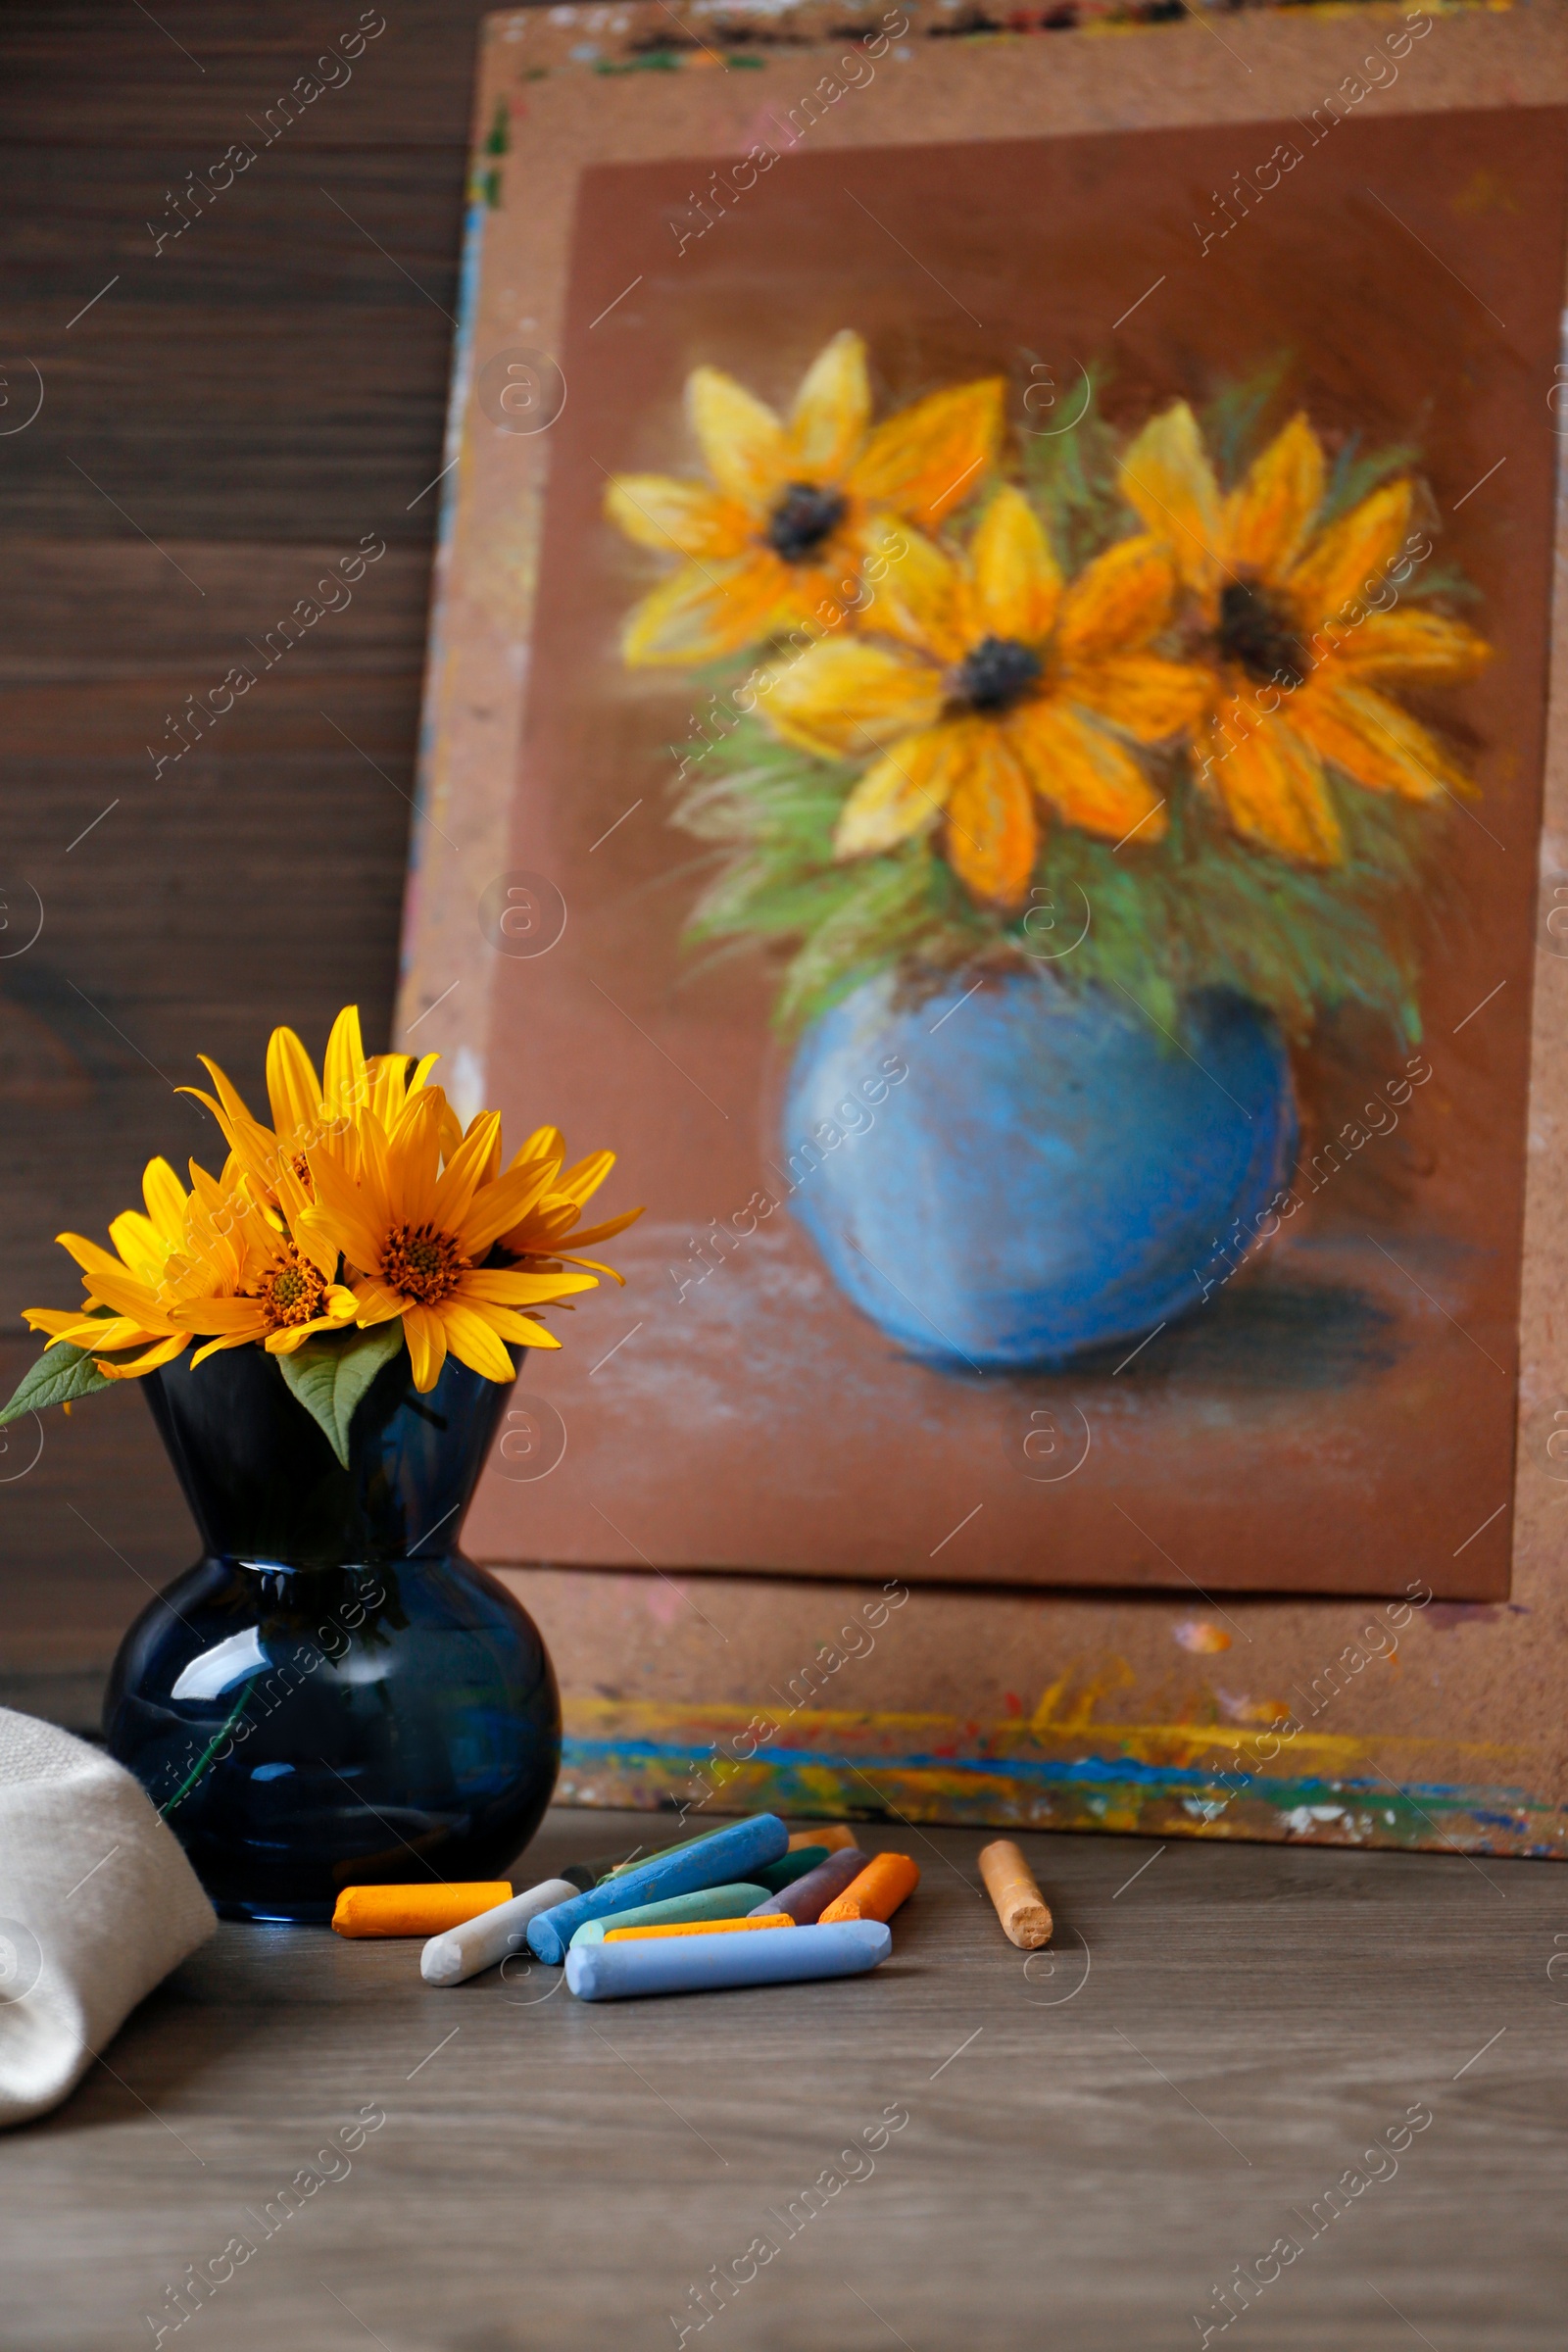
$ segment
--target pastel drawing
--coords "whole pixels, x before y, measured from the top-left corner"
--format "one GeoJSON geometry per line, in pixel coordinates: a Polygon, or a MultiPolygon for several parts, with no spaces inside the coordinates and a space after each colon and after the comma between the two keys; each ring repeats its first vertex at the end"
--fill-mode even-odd
{"type": "MultiPolygon", "coordinates": [[[[711,766],[678,787],[674,822],[711,847],[714,864],[689,923],[694,941],[782,946],[775,1022],[792,1053],[783,1126],[815,1159],[796,1211],[844,1298],[909,1355],[955,1373],[1050,1368],[1145,1344],[1201,1307],[1291,1217],[1301,1124],[1294,1058],[1325,1026],[1348,1021],[1420,1067],[1421,920],[1453,808],[1474,791],[1433,697],[1479,672],[1492,649],[1453,609],[1466,583],[1437,566],[1416,453],[1320,432],[1278,366],[1196,408],[1173,396],[1122,426],[1107,421],[1095,370],[1071,434],[1007,436],[1002,372],[940,385],[877,420],[867,345],[846,327],[817,352],[784,416],[715,367],[691,372],[685,403],[704,476],[619,475],[607,492],[607,514],[630,538],[676,560],[625,617],[624,662],[723,675],[735,718],[711,766]],[[839,1121],[867,1069],[895,1059],[912,1071],[898,1116],[835,1156],[839,1121]]],[[[1372,1358],[1379,1316],[1358,1325],[1372,1358]]]]}

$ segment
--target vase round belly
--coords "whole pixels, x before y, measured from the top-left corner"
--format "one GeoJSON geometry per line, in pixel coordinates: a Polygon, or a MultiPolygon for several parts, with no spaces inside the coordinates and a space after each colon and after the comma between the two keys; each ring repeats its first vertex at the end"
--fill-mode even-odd
{"type": "Polygon", "coordinates": [[[142,1384],[202,1538],[205,1556],[146,1608],[122,1642],[105,1700],[109,1751],[138,1776],[224,1916],[261,1921],[326,1922],[345,1884],[495,1879],[527,1841],[547,1806],[559,1767],[562,1720],[553,1669],[535,1626],[508,1591],[458,1549],[458,1533],[509,1392],[448,1357],[435,1388],[419,1396],[404,1349],[376,1375],[353,1418],[346,1468],[265,1351],[250,1346],[217,1354],[194,1370],[180,1357],[142,1384]]]}
{"type": "Polygon", "coordinates": [[[1256,1238],[1294,1164],[1298,1128],[1288,1053],[1272,1017],[1245,998],[1211,991],[1189,1001],[1170,1035],[1110,990],[1070,991],[1054,977],[1015,972],[979,979],[966,973],[921,1001],[901,1001],[889,976],[868,983],[817,1021],[801,1042],[787,1090],[782,1140],[795,1209],[843,1294],[906,1352],[957,1369],[1051,1367],[1094,1349],[1137,1341],[1200,1304],[1256,1238]]]}

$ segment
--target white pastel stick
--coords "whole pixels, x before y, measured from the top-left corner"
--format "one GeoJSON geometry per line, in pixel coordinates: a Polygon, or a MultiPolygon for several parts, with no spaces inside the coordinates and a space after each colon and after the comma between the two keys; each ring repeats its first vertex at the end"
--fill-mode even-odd
{"type": "Polygon", "coordinates": [[[511,1954],[526,1950],[526,1933],[529,1922],[539,1914],[576,1896],[580,1889],[567,1881],[549,1880],[455,1928],[432,1937],[421,1947],[420,1972],[425,1983],[451,1987],[505,1960],[511,1954]]]}

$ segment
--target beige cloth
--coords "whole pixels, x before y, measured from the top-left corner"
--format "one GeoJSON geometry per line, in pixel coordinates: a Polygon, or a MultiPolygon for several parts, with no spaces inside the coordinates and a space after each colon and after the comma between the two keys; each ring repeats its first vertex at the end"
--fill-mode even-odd
{"type": "Polygon", "coordinates": [[[42,2115],[67,2096],[135,2005],[216,1930],[216,1916],[177,1841],[133,1777],[99,1751],[50,1724],[0,1707],[0,2127],[42,2115]]]}

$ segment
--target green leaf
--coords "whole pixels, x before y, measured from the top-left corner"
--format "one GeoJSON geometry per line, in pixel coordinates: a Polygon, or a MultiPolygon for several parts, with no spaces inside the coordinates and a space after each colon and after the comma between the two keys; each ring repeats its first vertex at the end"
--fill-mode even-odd
{"type": "Polygon", "coordinates": [[[68,1402],[116,1385],[97,1371],[91,1352],[63,1341],[45,1349],[25,1373],[11,1399],[0,1414],[0,1427],[29,1412],[38,1412],[53,1404],[68,1402]]]}
{"type": "Polygon", "coordinates": [[[379,1370],[395,1356],[405,1342],[400,1317],[343,1337],[316,1337],[276,1359],[289,1389],[325,1434],[341,1466],[348,1468],[348,1439],[355,1410],[379,1370]]]}

